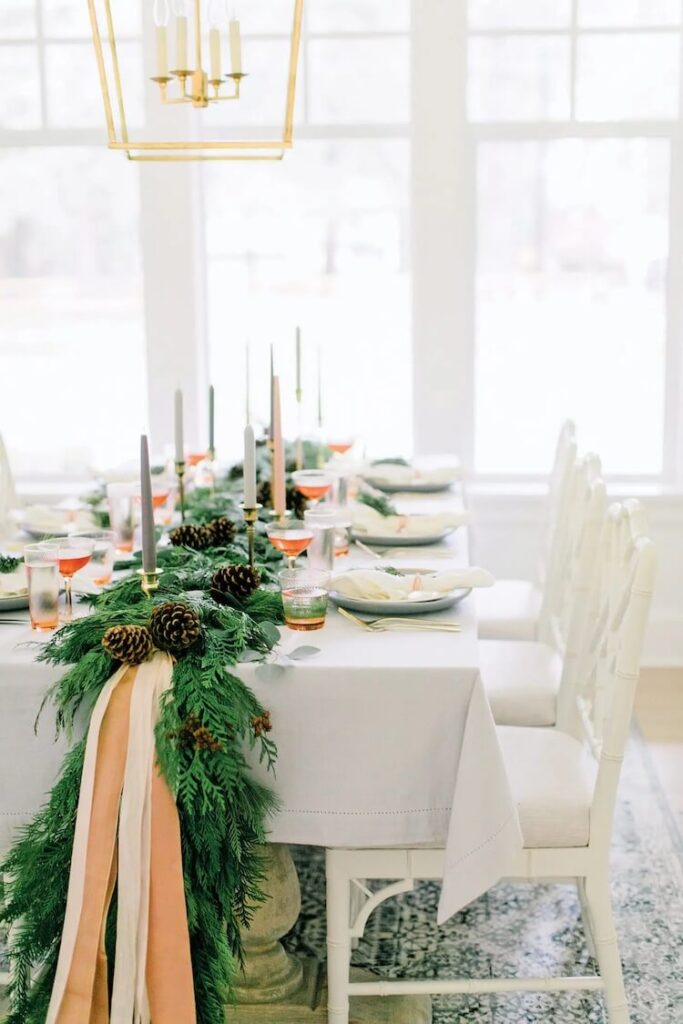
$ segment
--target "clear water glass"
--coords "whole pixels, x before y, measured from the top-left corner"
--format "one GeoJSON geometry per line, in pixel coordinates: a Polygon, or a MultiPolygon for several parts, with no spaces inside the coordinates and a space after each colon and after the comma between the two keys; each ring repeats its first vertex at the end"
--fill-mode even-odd
{"type": "Polygon", "coordinates": [[[74,578],[77,583],[99,586],[107,586],[112,580],[115,556],[116,536],[114,530],[92,530],[90,531],[80,531],[73,536],[91,539],[94,543],[90,560],[85,567],[76,574],[74,578]]]}
{"type": "Polygon", "coordinates": [[[30,620],[33,629],[40,632],[54,630],[59,624],[59,589],[60,585],[59,568],[59,546],[55,543],[45,542],[40,544],[26,545],[23,554],[27,577],[30,620]]]}
{"type": "Polygon", "coordinates": [[[139,485],[133,482],[116,482],[107,485],[107,494],[109,506],[111,528],[114,532],[116,548],[122,552],[130,552],[134,551],[135,532],[140,516],[139,485]]]}
{"type": "Polygon", "coordinates": [[[291,629],[297,631],[310,631],[322,628],[325,623],[328,604],[328,595],[331,577],[330,572],[314,569],[288,569],[280,572],[279,577],[286,625],[291,629]]]}

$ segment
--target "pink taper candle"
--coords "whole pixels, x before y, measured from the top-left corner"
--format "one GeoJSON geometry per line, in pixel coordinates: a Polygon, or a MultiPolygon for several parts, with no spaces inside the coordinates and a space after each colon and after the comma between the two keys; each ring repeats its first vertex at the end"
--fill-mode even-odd
{"type": "Polygon", "coordinates": [[[272,481],[273,509],[277,517],[282,517],[286,511],[285,460],[281,419],[280,385],[279,376],[274,376],[273,381],[273,440],[274,444],[272,469],[273,477],[272,481]]]}

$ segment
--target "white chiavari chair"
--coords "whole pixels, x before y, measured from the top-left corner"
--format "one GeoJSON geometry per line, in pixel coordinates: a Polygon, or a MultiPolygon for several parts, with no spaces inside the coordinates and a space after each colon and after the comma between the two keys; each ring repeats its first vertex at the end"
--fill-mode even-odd
{"type": "Polygon", "coordinates": [[[480,637],[490,639],[536,639],[542,636],[548,612],[554,607],[556,596],[562,584],[559,568],[568,522],[568,492],[571,469],[577,456],[574,422],[566,421],[561,428],[557,442],[553,467],[551,473],[545,514],[546,524],[539,554],[536,579],[500,579],[493,588],[483,590],[477,596],[477,611],[480,637]]]}
{"type": "Polygon", "coordinates": [[[524,848],[510,874],[511,881],[550,883],[572,880],[577,886],[590,947],[595,951],[599,974],[577,977],[396,980],[349,982],[351,941],[361,936],[370,913],[384,900],[413,888],[415,879],[441,879],[443,871],[443,851],[425,848],[378,850],[327,850],[328,972],[328,1024],[349,1024],[349,997],[374,995],[495,993],[529,991],[603,991],[610,1024],[629,1024],[629,1014],[610,896],[608,862],[619,777],[628,736],[655,573],[655,553],[651,541],[643,534],[640,510],[632,505],[610,507],[601,534],[601,571],[592,588],[589,603],[591,618],[579,653],[580,669],[573,691],[572,734],[559,729],[499,727],[498,732],[524,836],[524,848]],[[401,879],[373,894],[364,880],[360,885],[364,898],[362,908],[351,916],[351,893],[358,879],[401,879]]]}
{"type": "Polygon", "coordinates": [[[593,576],[598,568],[597,553],[598,539],[604,518],[607,502],[604,484],[600,476],[599,460],[593,455],[575,461],[568,482],[568,522],[561,551],[557,555],[558,570],[564,585],[555,597],[555,608],[549,609],[548,640],[481,640],[479,645],[482,676],[496,724],[500,725],[551,726],[556,723],[558,694],[569,687],[576,668],[575,651],[581,640],[586,618],[586,599],[593,576]]]}

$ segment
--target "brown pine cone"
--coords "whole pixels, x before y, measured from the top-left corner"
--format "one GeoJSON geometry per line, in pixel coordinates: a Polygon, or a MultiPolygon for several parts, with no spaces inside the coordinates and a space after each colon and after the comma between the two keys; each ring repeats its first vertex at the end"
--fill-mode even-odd
{"type": "MultiPolygon", "coordinates": [[[[291,483],[286,489],[286,500],[287,508],[291,509],[296,519],[303,519],[304,512],[309,508],[308,501],[291,483]]],[[[264,480],[259,485],[257,491],[257,501],[266,508],[272,508],[272,493],[270,481],[264,480]]]]}
{"type": "Polygon", "coordinates": [[[116,660],[131,665],[138,665],[147,659],[153,651],[152,637],[147,627],[136,625],[119,625],[108,628],[102,639],[102,645],[109,655],[116,660]]]}
{"type": "Polygon", "coordinates": [[[212,532],[208,527],[189,524],[184,524],[175,528],[169,532],[169,537],[173,546],[182,546],[197,551],[203,550],[210,546],[212,542],[212,532]]]}
{"type": "Polygon", "coordinates": [[[271,712],[266,710],[261,716],[255,717],[253,718],[251,723],[253,732],[255,737],[261,737],[264,733],[268,733],[272,731],[271,712]]]}
{"type": "Polygon", "coordinates": [[[155,607],[151,615],[149,628],[154,645],[160,650],[172,653],[180,653],[194,644],[201,634],[201,622],[199,616],[195,610],[186,604],[172,601],[155,607]]]}
{"type": "Polygon", "coordinates": [[[220,603],[223,596],[229,594],[240,600],[248,598],[260,585],[261,577],[259,572],[247,565],[227,565],[219,568],[213,576],[211,586],[212,596],[220,603]]]}
{"type": "Polygon", "coordinates": [[[236,530],[235,524],[228,517],[220,517],[208,524],[207,528],[211,534],[211,546],[218,547],[223,547],[231,544],[235,536],[236,530]]]}

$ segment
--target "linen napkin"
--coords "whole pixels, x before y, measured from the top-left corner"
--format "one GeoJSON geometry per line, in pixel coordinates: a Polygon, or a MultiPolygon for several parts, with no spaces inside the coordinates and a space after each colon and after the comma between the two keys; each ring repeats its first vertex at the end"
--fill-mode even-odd
{"type": "Polygon", "coordinates": [[[417,484],[447,484],[461,477],[462,469],[458,466],[425,467],[413,466],[406,466],[389,463],[371,464],[366,471],[367,479],[381,481],[395,486],[417,484]]]}
{"type": "Polygon", "coordinates": [[[447,512],[436,514],[416,514],[403,516],[399,515],[384,516],[372,508],[361,503],[354,507],[352,515],[352,527],[355,533],[378,537],[388,536],[423,537],[439,535],[450,529],[469,523],[471,518],[469,512],[447,512]]]}
{"type": "Polygon", "coordinates": [[[334,577],[332,583],[332,589],[343,596],[370,600],[413,601],[429,600],[457,589],[492,586],[495,581],[493,576],[486,570],[474,566],[465,569],[423,574],[408,574],[399,576],[382,570],[353,570],[334,577]]]}
{"type": "Polygon", "coordinates": [[[0,533],[9,528],[10,522],[10,515],[13,509],[17,507],[18,503],[14,481],[5,444],[1,434],[0,437],[0,533]]]}
{"type": "Polygon", "coordinates": [[[0,597],[22,596],[27,593],[27,579],[25,567],[22,565],[13,571],[8,573],[0,573],[0,597]]]}

